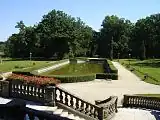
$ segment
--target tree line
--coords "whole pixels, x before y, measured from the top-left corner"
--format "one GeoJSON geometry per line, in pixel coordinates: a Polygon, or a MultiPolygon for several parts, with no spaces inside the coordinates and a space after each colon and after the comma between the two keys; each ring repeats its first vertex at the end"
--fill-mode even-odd
{"type": "Polygon", "coordinates": [[[139,19],[136,23],[132,23],[131,21],[124,18],[120,18],[114,15],[105,17],[102,23],[102,27],[99,32],[94,30],[83,22],[80,18],[75,18],[61,11],[52,10],[48,14],[43,16],[42,20],[37,24],[33,26],[27,26],[21,21],[17,23],[16,27],[20,31],[16,34],[12,34],[5,43],[5,47],[3,47],[6,55],[10,57],[22,57],[20,58],[28,57],[30,52],[31,52],[34,57],[42,57],[49,58],[55,56],[61,59],[64,58],[82,56],[87,56],[92,57],[96,55],[113,59],[114,58],[128,58],[130,53],[132,57],[143,59],[150,58],[160,58],[160,14],[154,14],[142,19],[139,19]]]}

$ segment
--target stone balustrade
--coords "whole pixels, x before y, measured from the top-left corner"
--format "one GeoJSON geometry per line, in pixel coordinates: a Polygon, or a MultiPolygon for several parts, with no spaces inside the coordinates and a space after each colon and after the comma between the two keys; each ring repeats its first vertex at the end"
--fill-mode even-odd
{"type": "Polygon", "coordinates": [[[160,98],[158,97],[149,97],[145,96],[131,95],[124,95],[124,99],[123,106],[125,107],[129,107],[144,108],[151,109],[160,110],[160,98]]]}

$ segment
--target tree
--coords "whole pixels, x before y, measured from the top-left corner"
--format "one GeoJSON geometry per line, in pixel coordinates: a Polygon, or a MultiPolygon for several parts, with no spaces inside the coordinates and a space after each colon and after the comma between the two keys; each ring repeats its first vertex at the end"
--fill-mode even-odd
{"type": "Polygon", "coordinates": [[[121,53],[122,56],[126,56],[124,55],[128,54],[129,49],[128,47],[128,43],[130,39],[130,35],[132,26],[131,22],[128,20],[123,19],[125,18],[118,18],[117,16],[111,15],[113,16],[106,16],[102,23],[101,35],[101,39],[99,43],[99,54],[103,57],[110,57],[112,59],[114,57],[118,57],[117,53],[121,53]]]}

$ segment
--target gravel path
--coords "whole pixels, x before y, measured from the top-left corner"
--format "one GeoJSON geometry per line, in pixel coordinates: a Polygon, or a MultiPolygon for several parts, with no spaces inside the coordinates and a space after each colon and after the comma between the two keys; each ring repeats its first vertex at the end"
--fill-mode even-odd
{"type": "Polygon", "coordinates": [[[115,95],[119,97],[118,105],[121,105],[121,101],[123,97],[124,94],[128,94],[147,93],[160,93],[160,86],[158,85],[156,85],[150,84],[140,80],[138,77],[131,72],[129,71],[117,62],[113,62],[114,66],[118,69],[119,79],[110,81],[97,79],[93,81],[87,82],[72,83],[60,84],[59,86],[65,89],[88,101],[92,103],[94,103],[95,100],[102,100],[107,98],[112,95],[115,95]]]}

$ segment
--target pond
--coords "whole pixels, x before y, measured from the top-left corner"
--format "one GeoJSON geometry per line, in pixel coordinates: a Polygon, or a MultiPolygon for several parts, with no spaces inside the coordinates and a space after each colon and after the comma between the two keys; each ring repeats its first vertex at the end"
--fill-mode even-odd
{"type": "Polygon", "coordinates": [[[68,64],[64,66],[54,70],[46,72],[45,74],[50,75],[83,75],[95,73],[102,73],[104,72],[103,65],[104,64],[91,63],[87,63],[86,61],[86,63],[70,64],[68,64]]]}

